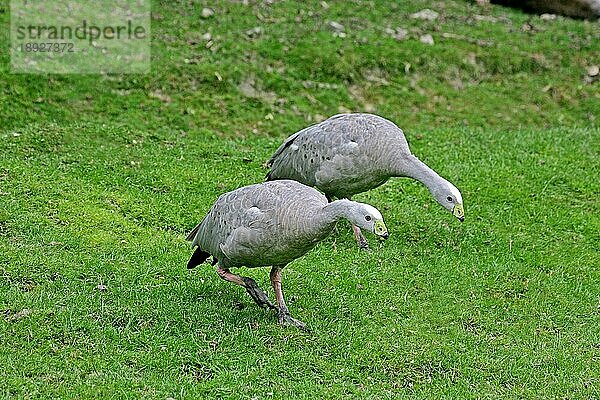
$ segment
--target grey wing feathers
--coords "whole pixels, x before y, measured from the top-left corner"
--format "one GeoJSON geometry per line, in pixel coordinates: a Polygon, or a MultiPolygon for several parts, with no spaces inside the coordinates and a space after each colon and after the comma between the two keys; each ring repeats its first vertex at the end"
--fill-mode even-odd
{"type": "Polygon", "coordinates": [[[267,229],[271,225],[272,211],[275,207],[274,198],[259,184],[244,187],[222,195],[217,199],[205,217],[188,236],[188,240],[193,240],[192,245],[197,245],[215,256],[225,249],[237,244],[236,241],[247,240],[252,241],[263,230],[267,229]]]}
{"type": "Polygon", "coordinates": [[[275,153],[270,159],[268,165],[272,168],[267,177],[268,180],[280,179],[290,179],[298,181],[310,186],[316,185],[314,174],[318,169],[321,162],[331,158],[327,153],[332,151],[331,146],[333,137],[324,132],[322,124],[317,124],[304,129],[289,137],[275,153]]]}
{"type": "Polygon", "coordinates": [[[306,214],[314,207],[319,209],[328,203],[326,198],[317,191],[294,181],[278,180],[244,187],[220,196],[199,225],[188,235],[188,239],[194,239],[192,243],[227,265],[265,265],[266,260],[287,262],[290,255],[286,249],[285,236],[295,235],[302,230],[302,224],[306,222],[306,214]]]}
{"type": "Polygon", "coordinates": [[[352,171],[353,159],[360,143],[364,141],[362,134],[371,122],[369,118],[365,117],[361,114],[340,114],[332,117],[320,123],[301,130],[288,138],[280,147],[270,159],[268,164],[272,168],[267,176],[267,180],[280,179],[293,179],[310,186],[315,186],[325,189],[323,184],[337,176],[341,171],[352,171]]]}
{"type": "Polygon", "coordinates": [[[231,230],[231,227],[235,224],[236,214],[230,212],[235,206],[236,191],[222,194],[216,201],[203,219],[190,233],[187,237],[188,240],[192,240],[192,246],[198,246],[215,256],[215,251],[218,247],[219,238],[228,235],[227,230],[231,230]]]}
{"type": "Polygon", "coordinates": [[[326,193],[337,197],[361,192],[377,186],[386,180],[390,175],[391,160],[401,155],[411,154],[402,130],[389,120],[373,114],[338,114],[320,123],[304,129],[289,137],[268,162],[272,169],[267,176],[268,180],[281,179],[293,179],[310,186],[315,186],[326,193]]]}
{"type": "Polygon", "coordinates": [[[267,162],[267,167],[271,167],[276,159],[290,146],[291,146],[294,141],[304,130],[301,130],[292,135],[287,138],[284,142],[276,151],[272,156],[267,162]]]}

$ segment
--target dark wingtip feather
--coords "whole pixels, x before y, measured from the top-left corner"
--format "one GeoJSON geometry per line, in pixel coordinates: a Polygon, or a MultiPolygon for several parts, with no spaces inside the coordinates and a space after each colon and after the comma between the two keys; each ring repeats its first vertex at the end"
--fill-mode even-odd
{"type": "Polygon", "coordinates": [[[266,181],[270,181],[274,180],[272,176],[272,171],[270,171],[266,174],[265,179],[266,181]]]}
{"type": "Polygon", "coordinates": [[[191,269],[203,263],[210,255],[210,254],[202,250],[198,247],[197,247],[187,264],[187,269],[191,269]]]}
{"type": "Polygon", "coordinates": [[[197,225],[196,225],[192,231],[187,235],[186,240],[191,241],[193,241],[194,240],[197,233],[200,227],[201,223],[197,225]]]}

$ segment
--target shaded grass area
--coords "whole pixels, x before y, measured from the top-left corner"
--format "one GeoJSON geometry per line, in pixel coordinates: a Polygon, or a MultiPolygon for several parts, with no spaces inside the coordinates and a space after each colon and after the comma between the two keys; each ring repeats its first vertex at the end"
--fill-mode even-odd
{"type": "MultiPolygon", "coordinates": [[[[284,270],[284,285],[293,314],[311,326],[310,334],[278,327],[275,314],[257,308],[243,290],[219,279],[208,265],[189,271],[184,268],[191,251],[183,238],[220,193],[263,178],[262,164],[279,142],[268,138],[222,139],[201,132],[185,135],[162,128],[150,133],[124,127],[83,123],[66,125],[31,125],[2,136],[0,230],[0,307],[2,311],[0,363],[7,367],[1,391],[5,397],[184,397],[191,396],[337,398],[346,394],[357,398],[428,397],[549,397],[588,398],[598,396],[600,330],[598,252],[598,181],[589,179],[589,171],[598,170],[599,130],[579,129],[544,131],[525,129],[508,133],[470,129],[434,130],[419,139],[409,137],[415,154],[456,182],[466,199],[467,221],[461,225],[434,203],[420,183],[397,179],[359,198],[382,209],[393,236],[371,253],[357,251],[349,228],[341,223],[334,235],[284,270]]],[[[268,289],[268,272],[264,270],[243,270],[268,289]]]]}

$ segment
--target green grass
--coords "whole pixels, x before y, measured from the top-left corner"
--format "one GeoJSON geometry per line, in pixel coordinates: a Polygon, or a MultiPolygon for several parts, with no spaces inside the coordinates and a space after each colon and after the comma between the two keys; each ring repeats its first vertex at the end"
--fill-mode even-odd
{"type": "MultiPolygon", "coordinates": [[[[9,74],[6,52],[0,54],[0,367],[0,397],[7,398],[403,398],[553,398],[588,399],[600,397],[600,143],[598,83],[584,80],[586,66],[599,62],[599,24],[560,18],[551,22],[496,6],[479,7],[470,3],[417,1],[392,7],[378,1],[372,6],[331,1],[327,4],[279,2],[269,6],[214,2],[215,18],[201,20],[199,3],[154,2],[153,72],[149,75],[43,76],[9,74]],[[266,171],[260,166],[287,135],[341,109],[362,110],[366,107],[397,122],[405,130],[413,152],[462,190],[467,218],[462,225],[438,206],[420,183],[398,179],[356,198],[381,208],[392,237],[369,254],[356,249],[349,227],[341,223],[332,236],[284,270],[283,282],[292,315],[306,322],[311,332],[279,328],[274,313],[257,308],[242,289],[219,279],[210,266],[184,269],[191,251],[184,238],[220,193],[262,180],[266,171]],[[433,23],[412,21],[407,15],[426,7],[439,11],[442,19],[433,23]],[[412,38],[401,43],[385,35],[385,27],[415,29],[412,38]],[[214,53],[193,41],[209,30],[220,48],[214,53]],[[334,38],[326,24],[331,19],[347,26],[348,38],[334,38]],[[485,48],[464,40],[443,38],[442,32],[494,42],[485,48]],[[430,48],[413,37],[430,31],[437,43],[430,48]],[[261,37],[249,41],[243,32],[262,25],[261,37]],[[473,20],[473,14],[496,15],[497,23],[473,20]],[[520,30],[526,21],[538,29],[532,33],[520,30]],[[239,88],[252,81],[255,92],[239,88]]],[[[268,289],[268,270],[242,270],[268,289]]],[[[7,7],[0,4],[0,21],[8,22],[7,7]]],[[[0,40],[6,48],[7,34],[0,30],[0,40]]]]}

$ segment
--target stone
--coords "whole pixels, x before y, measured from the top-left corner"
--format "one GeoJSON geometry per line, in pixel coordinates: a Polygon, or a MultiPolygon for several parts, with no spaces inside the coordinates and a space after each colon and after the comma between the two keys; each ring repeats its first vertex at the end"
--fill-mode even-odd
{"type": "Polygon", "coordinates": [[[341,32],[345,31],[345,27],[341,24],[335,21],[329,21],[328,24],[329,27],[333,30],[337,32],[341,32]]]}
{"type": "Polygon", "coordinates": [[[420,36],[419,41],[425,44],[431,45],[434,45],[434,41],[432,36],[433,35],[427,34],[420,36]]]}
{"type": "Polygon", "coordinates": [[[416,13],[410,15],[411,18],[424,20],[433,21],[437,19],[439,15],[437,12],[430,9],[424,9],[416,13]]]}
{"type": "Polygon", "coordinates": [[[201,12],[201,14],[202,18],[206,19],[212,17],[214,14],[214,10],[213,10],[209,8],[203,8],[201,12]]]}

